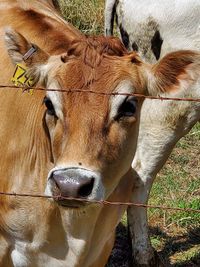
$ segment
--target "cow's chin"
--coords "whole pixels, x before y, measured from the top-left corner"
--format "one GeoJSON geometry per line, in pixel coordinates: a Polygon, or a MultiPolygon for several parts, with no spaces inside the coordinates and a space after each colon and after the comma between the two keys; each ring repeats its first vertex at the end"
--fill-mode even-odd
{"type": "Polygon", "coordinates": [[[90,203],[79,200],[67,200],[61,196],[59,199],[55,199],[56,202],[60,207],[72,209],[79,209],[84,208],[84,209],[88,206],[90,206],[90,203]]]}

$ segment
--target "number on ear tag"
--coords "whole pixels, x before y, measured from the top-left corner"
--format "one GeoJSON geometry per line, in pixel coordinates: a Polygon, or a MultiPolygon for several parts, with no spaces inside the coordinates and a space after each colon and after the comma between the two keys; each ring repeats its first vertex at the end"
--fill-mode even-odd
{"type": "MultiPolygon", "coordinates": [[[[24,87],[32,87],[34,84],[34,80],[29,76],[28,76],[27,72],[27,68],[23,65],[18,63],[16,66],[13,76],[11,80],[14,84],[15,86],[24,87]]],[[[31,93],[29,94],[33,94],[33,89],[27,90],[31,93]]]]}

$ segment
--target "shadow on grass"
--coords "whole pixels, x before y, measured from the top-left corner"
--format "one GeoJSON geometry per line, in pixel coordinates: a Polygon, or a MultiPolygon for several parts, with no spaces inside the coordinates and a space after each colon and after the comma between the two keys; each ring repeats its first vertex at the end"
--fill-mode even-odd
{"type": "Polygon", "coordinates": [[[120,223],[117,228],[116,234],[116,238],[114,247],[112,251],[112,253],[106,266],[107,267],[131,267],[131,259],[132,255],[131,246],[130,239],[128,236],[128,231],[127,227],[120,223]]]}
{"type": "Polygon", "coordinates": [[[169,263],[169,258],[177,253],[182,254],[198,245],[200,245],[200,228],[193,229],[189,230],[186,234],[173,236],[169,236],[160,229],[158,228],[152,228],[151,226],[150,231],[151,235],[156,236],[157,236],[163,239],[165,243],[163,248],[162,249],[158,254],[163,259],[166,266],[177,267],[200,267],[200,250],[199,252],[195,252],[195,256],[192,257],[192,255],[188,254],[188,256],[182,257],[184,259],[179,259],[180,263],[176,263],[172,264],[169,263]]]}
{"type": "MultiPolygon", "coordinates": [[[[183,257],[183,261],[179,256],[179,263],[170,264],[170,257],[178,253],[180,254],[185,252],[200,244],[200,228],[193,229],[188,231],[187,234],[175,236],[169,236],[159,228],[155,227],[150,227],[150,232],[151,236],[158,237],[164,241],[164,245],[161,251],[158,252],[159,257],[161,258],[166,267],[200,267],[200,252],[195,252],[194,256],[190,255],[183,257]]],[[[131,263],[131,245],[130,240],[128,236],[128,230],[124,225],[120,223],[117,229],[115,245],[106,267],[128,267],[132,266],[131,263]]]]}

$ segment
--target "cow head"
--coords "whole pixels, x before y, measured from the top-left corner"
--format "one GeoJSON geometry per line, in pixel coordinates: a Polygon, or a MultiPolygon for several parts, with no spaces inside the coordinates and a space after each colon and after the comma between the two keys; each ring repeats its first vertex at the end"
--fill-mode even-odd
{"type": "MultiPolygon", "coordinates": [[[[88,200],[95,200],[106,199],[118,185],[121,177],[129,170],[135,152],[138,133],[139,117],[142,99],[126,95],[132,93],[157,93],[163,90],[169,91],[173,88],[179,89],[179,79],[187,80],[186,70],[192,59],[192,54],[182,55],[187,58],[182,60],[176,56],[167,58],[158,65],[152,67],[143,63],[135,53],[127,54],[120,42],[115,38],[95,37],[89,37],[73,43],[70,49],[66,54],[50,56],[39,48],[31,58],[27,59],[26,64],[32,77],[45,88],[54,88],[60,91],[47,91],[44,97],[44,105],[46,106],[45,123],[49,133],[53,159],[55,167],[49,171],[47,179],[46,193],[52,195],[60,195],[64,197],[80,198],[88,200]],[[181,63],[172,71],[171,80],[169,74],[171,68],[177,62],[181,63]],[[63,89],[72,90],[79,90],[79,92],[59,92],[63,89]],[[120,95],[106,95],[112,93],[120,93],[120,95]]],[[[6,45],[10,56],[14,63],[21,62],[25,53],[30,49],[31,45],[23,36],[10,29],[6,33],[6,45]]],[[[74,200],[63,200],[58,200],[61,205],[73,207],[78,207],[84,204],[74,200]]]]}

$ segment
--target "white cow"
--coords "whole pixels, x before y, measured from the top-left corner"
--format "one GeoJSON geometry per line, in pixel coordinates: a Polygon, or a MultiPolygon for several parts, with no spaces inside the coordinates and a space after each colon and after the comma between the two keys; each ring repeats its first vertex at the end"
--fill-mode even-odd
{"type": "MultiPolygon", "coordinates": [[[[200,50],[200,0],[172,0],[168,1],[160,0],[107,0],[105,12],[105,31],[106,35],[111,35],[113,31],[114,16],[116,19],[117,25],[121,35],[122,40],[127,49],[131,50],[135,50],[148,62],[153,62],[157,60],[168,52],[180,49],[193,49],[200,50]]],[[[132,197],[132,201],[136,203],[147,203],[152,184],[157,174],[165,163],[173,148],[180,138],[189,132],[195,123],[200,120],[200,103],[151,100],[145,99],[142,109],[140,129],[137,150],[132,166],[135,172],[135,186],[132,197]]],[[[160,266],[155,256],[149,240],[146,209],[133,207],[128,210],[128,218],[131,232],[133,248],[133,255],[135,260],[139,266],[160,266]]],[[[172,92],[170,95],[177,97],[200,97],[200,90],[197,91],[190,87],[190,90],[185,90],[183,94],[176,94],[172,92]]]]}
{"type": "Polygon", "coordinates": [[[149,62],[157,60],[168,52],[181,49],[200,49],[200,21],[199,17],[200,13],[200,0],[173,0],[169,1],[149,0],[106,0],[105,21],[105,31],[106,35],[111,35],[113,32],[114,15],[116,15],[116,22],[121,35],[122,40],[127,49],[138,51],[141,56],[149,62]]]}

